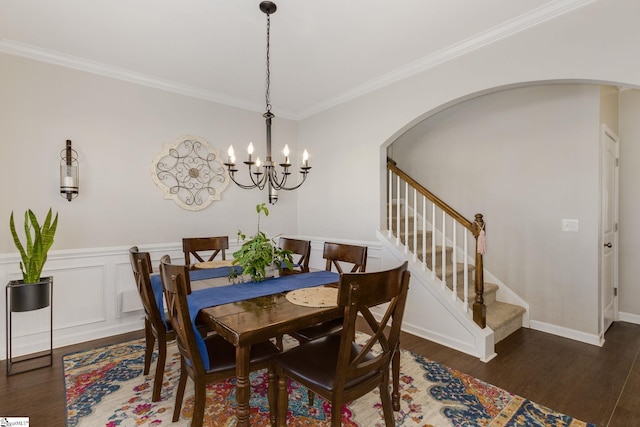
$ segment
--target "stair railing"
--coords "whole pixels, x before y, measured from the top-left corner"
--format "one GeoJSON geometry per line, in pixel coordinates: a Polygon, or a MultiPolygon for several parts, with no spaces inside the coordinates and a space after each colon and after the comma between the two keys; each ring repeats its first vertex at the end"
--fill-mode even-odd
{"type": "Polygon", "coordinates": [[[486,325],[486,308],[484,300],[483,254],[485,250],[484,233],[485,225],[482,214],[476,214],[474,221],[468,220],[400,169],[392,159],[387,159],[388,179],[388,238],[395,237],[397,246],[404,246],[404,253],[413,253],[413,261],[421,260],[423,270],[431,271],[432,279],[440,278],[443,289],[448,288],[447,277],[450,272],[452,296],[454,300],[458,299],[458,258],[462,257],[463,309],[468,312],[469,286],[469,260],[475,258],[475,280],[475,297],[472,309],[472,319],[483,329],[486,325]],[[475,240],[475,257],[469,255],[469,235],[475,240]],[[427,258],[427,243],[429,230],[431,234],[431,258],[427,258]],[[447,259],[447,244],[451,247],[451,264],[447,259]],[[462,242],[458,242],[459,238],[458,228],[462,231],[462,242]],[[437,240],[440,244],[438,250],[437,240]]]}

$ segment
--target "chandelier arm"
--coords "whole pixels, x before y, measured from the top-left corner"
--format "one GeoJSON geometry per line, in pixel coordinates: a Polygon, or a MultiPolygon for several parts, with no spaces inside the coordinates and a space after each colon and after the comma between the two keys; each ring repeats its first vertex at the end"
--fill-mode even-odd
{"type": "Polygon", "coordinates": [[[242,189],[251,189],[258,188],[259,190],[263,190],[268,180],[266,177],[266,174],[260,173],[261,178],[257,180],[252,176],[257,174],[251,171],[251,167],[249,165],[249,176],[252,184],[244,184],[235,179],[235,172],[229,171],[229,175],[232,181],[242,189]]]}
{"type": "Polygon", "coordinates": [[[303,175],[302,181],[300,181],[297,185],[290,187],[283,186],[286,184],[286,178],[283,183],[282,181],[282,186],[275,186],[273,187],[277,190],[283,190],[287,191],[294,190],[300,187],[306,180],[308,173],[309,172],[301,172],[303,175]]]}

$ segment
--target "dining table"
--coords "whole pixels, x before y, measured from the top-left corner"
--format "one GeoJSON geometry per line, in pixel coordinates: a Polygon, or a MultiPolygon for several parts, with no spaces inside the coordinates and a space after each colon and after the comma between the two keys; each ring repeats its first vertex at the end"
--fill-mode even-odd
{"type": "MultiPolygon", "coordinates": [[[[335,287],[340,278],[338,273],[327,271],[315,271],[272,278],[259,282],[232,284],[227,279],[228,267],[193,270],[190,274],[192,292],[187,299],[194,328],[196,322],[205,324],[236,347],[236,406],[237,427],[249,427],[250,399],[250,352],[252,344],[281,336],[287,333],[323,322],[338,318],[343,315],[343,309],[337,305],[337,293],[333,303],[311,306],[292,302],[285,296],[288,292],[317,287],[335,287]]],[[[151,279],[153,290],[161,312],[163,312],[162,284],[158,275],[154,275],[151,279]]],[[[204,342],[200,334],[195,333],[205,369],[209,364],[207,353],[204,349],[204,342]]]]}

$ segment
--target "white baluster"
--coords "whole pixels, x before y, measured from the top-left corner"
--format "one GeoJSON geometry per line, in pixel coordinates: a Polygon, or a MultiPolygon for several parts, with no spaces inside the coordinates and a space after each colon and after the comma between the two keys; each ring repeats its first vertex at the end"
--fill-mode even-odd
{"type": "Polygon", "coordinates": [[[393,234],[393,204],[392,205],[393,197],[393,171],[389,169],[388,186],[388,237],[391,238],[393,234]]]}
{"type": "Polygon", "coordinates": [[[432,261],[431,265],[432,273],[432,280],[436,280],[436,236],[435,234],[437,229],[436,224],[436,207],[435,203],[432,203],[432,261]]]}
{"type": "Polygon", "coordinates": [[[405,230],[404,243],[404,251],[406,255],[409,251],[408,239],[409,235],[408,219],[409,215],[409,183],[405,181],[405,210],[404,208],[405,215],[404,220],[405,230]]]}
{"type": "Polygon", "coordinates": [[[401,195],[400,191],[401,187],[401,182],[400,177],[397,177],[397,181],[396,204],[396,246],[400,246],[401,242],[400,237],[400,225],[401,223],[400,218],[401,220],[400,211],[400,203],[401,195]]]}
{"type": "Polygon", "coordinates": [[[446,247],[446,214],[444,210],[442,212],[442,220],[441,225],[442,223],[441,237],[442,235],[441,244],[441,260],[442,268],[441,266],[442,272],[441,270],[442,289],[446,288],[446,247]]]}
{"type": "Polygon", "coordinates": [[[417,206],[417,191],[414,187],[413,192],[413,219],[414,217],[413,226],[413,261],[417,263],[417,211],[418,213],[417,206]]]}
{"type": "Polygon", "coordinates": [[[453,284],[453,296],[454,302],[457,298],[457,282],[458,284],[457,275],[457,241],[456,237],[457,233],[457,224],[456,220],[452,218],[452,262],[453,284]]]}
{"type": "Polygon", "coordinates": [[[465,229],[464,236],[464,270],[463,274],[464,288],[464,303],[463,305],[465,312],[469,312],[469,305],[468,301],[469,297],[469,288],[468,265],[468,236],[469,232],[465,229]]]}
{"type": "Polygon", "coordinates": [[[426,271],[427,266],[426,261],[426,236],[427,232],[426,221],[427,214],[426,207],[426,202],[427,198],[423,194],[423,202],[422,211],[423,215],[422,228],[422,271],[426,271]]]}

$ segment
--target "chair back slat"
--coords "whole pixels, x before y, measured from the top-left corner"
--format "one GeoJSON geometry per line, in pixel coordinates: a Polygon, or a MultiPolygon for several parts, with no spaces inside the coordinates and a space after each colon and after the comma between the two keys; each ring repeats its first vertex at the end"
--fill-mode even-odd
{"type": "Polygon", "coordinates": [[[144,310],[146,319],[158,330],[162,330],[166,329],[165,323],[162,319],[159,309],[157,305],[151,284],[151,280],[150,276],[152,272],[152,266],[149,252],[140,252],[137,246],[132,246],[129,251],[129,256],[136,285],[144,310]]]}
{"type": "Polygon", "coordinates": [[[388,367],[399,342],[400,329],[406,303],[410,274],[407,268],[408,264],[406,260],[401,266],[387,271],[368,273],[347,273],[341,274],[338,291],[338,304],[345,309],[342,337],[335,380],[338,389],[349,379],[363,376],[388,367]],[[360,314],[365,319],[369,337],[362,345],[354,345],[357,320],[360,314]],[[372,315],[371,308],[387,303],[383,316],[379,321],[372,315]]]}
{"type": "Polygon", "coordinates": [[[285,250],[289,250],[298,257],[297,261],[294,260],[296,265],[299,266],[300,272],[309,272],[309,263],[311,248],[311,242],[307,240],[302,240],[283,237],[280,237],[279,242],[279,247],[285,250]]]}
{"type": "Polygon", "coordinates": [[[160,267],[160,271],[168,313],[169,320],[174,328],[176,336],[176,342],[181,355],[185,360],[186,369],[192,369],[198,372],[204,372],[204,367],[196,342],[195,334],[193,328],[187,302],[187,296],[190,292],[189,268],[185,265],[177,265],[171,264],[170,256],[166,255],[161,258],[160,267]]]}
{"type": "Polygon", "coordinates": [[[183,238],[183,249],[186,265],[192,267],[192,256],[194,259],[193,263],[200,262],[213,261],[216,256],[221,253],[221,260],[226,260],[226,250],[229,249],[228,236],[217,236],[213,237],[183,238]],[[206,259],[201,252],[208,252],[212,251],[211,255],[206,259]]]}
{"type": "Polygon", "coordinates": [[[326,270],[331,271],[334,266],[339,274],[344,273],[342,263],[354,264],[349,272],[364,272],[366,269],[367,255],[367,247],[365,246],[351,245],[339,243],[325,242],[323,252],[323,258],[326,259],[326,270]]]}

